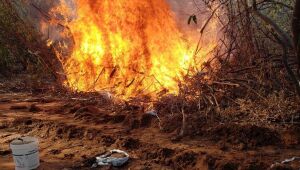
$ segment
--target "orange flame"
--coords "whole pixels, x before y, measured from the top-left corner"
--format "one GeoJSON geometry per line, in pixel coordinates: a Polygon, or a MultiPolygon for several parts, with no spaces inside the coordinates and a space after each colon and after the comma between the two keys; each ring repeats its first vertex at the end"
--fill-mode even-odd
{"type": "MultiPolygon", "coordinates": [[[[76,0],[76,6],[77,10],[76,19],[67,22],[66,24],[73,37],[74,45],[71,55],[63,62],[63,65],[67,79],[66,85],[74,90],[85,91],[97,91],[106,90],[121,96],[128,97],[143,94],[154,94],[163,90],[173,93],[178,93],[178,87],[177,83],[192,67],[199,66],[199,62],[214,46],[214,44],[207,44],[207,46],[196,59],[192,51],[187,47],[187,42],[183,39],[167,3],[162,0],[76,0]]],[[[71,11],[62,3],[59,7],[51,12],[58,11],[64,15],[68,15],[71,11]]]]}

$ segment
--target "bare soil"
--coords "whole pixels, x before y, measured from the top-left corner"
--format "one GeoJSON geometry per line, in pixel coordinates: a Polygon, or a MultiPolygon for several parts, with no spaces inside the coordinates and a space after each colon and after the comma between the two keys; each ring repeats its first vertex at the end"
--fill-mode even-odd
{"type": "Polygon", "coordinates": [[[90,169],[95,160],[95,156],[100,155],[111,149],[120,149],[130,153],[130,161],[121,168],[107,167],[99,167],[94,169],[196,169],[204,170],[213,169],[233,170],[238,169],[256,170],[275,169],[299,169],[300,163],[296,161],[286,164],[275,164],[286,159],[300,155],[300,125],[291,126],[285,125],[267,126],[252,124],[248,122],[240,123],[233,122],[222,124],[212,124],[202,120],[198,120],[194,134],[181,138],[175,138],[179,127],[175,124],[181,119],[175,116],[171,118],[162,117],[162,122],[163,129],[159,129],[157,117],[145,114],[143,109],[136,105],[113,103],[103,96],[99,95],[91,95],[80,97],[39,92],[40,93],[30,93],[20,92],[16,93],[3,91],[0,95],[0,170],[14,170],[14,165],[9,145],[12,140],[21,136],[34,136],[38,138],[40,143],[40,151],[41,165],[39,169],[47,170],[60,169],[90,169]]]}

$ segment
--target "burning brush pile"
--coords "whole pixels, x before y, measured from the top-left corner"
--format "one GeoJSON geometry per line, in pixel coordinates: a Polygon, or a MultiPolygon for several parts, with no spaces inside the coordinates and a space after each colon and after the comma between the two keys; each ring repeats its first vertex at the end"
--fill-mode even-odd
{"type": "Polygon", "coordinates": [[[179,94],[178,82],[183,81],[183,77],[192,75],[198,72],[203,62],[207,59],[209,54],[216,46],[216,34],[211,36],[211,41],[201,47],[198,53],[195,54],[196,43],[189,37],[185,37],[179,28],[175,16],[167,2],[159,0],[146,1],[134,0],[129,2],[120,0],[110,1],[87,1],[80,0],[76,1],[61,1],[53,5],[45,15],[51,16],[49,21],[40,23],[40,28],[42,32],[48,32],[51,27],[55,29],[55,35],[47,37],[48,45],[54,48],[58,58],[62,64],[65,77],[64,85],[75,91],[82,91],[86,92],[97,91],[108,91],[119,97],[124,98],[146,95],[154,97],[158,94],[163,94],[168,93],[179,94]]]}
{"type": "MultiPolygon", "coordinates": [[[[147,99],[152,101],[147,106],[151,105],[155,115],[164,117],[162,125],[177,125],[173,128],[162,128],[167,131],[172,131],[181,125],[181,136],[187,132],[201,134],[210,126],[231,122],[242,124],[247,123],[271,126],[280,122],[299,121],[299,104],[293,82],[295,75],[290,75],[296,68],[293,49],[285,49],[284,56],[289,56],[290,61],[286,61],[286,57],[280,59],[282,43],[274,43],[274,38],[269,38],[269,27],[256,14],[260,6],[245,4],[232,5],[231,0],[219,2],[215,1],[190,1],[185,4],[194,8],[187,7],[186,15],[176,16],[176,7],[169,4],[181,4],[175,0],[170,2],[159,0],[142,1],[138,0],[78,0],[70,1],[64,0],[48,2],[30,2],[23,0],[14,3],[27,8],[36,18],[35,26],[42,34],[47,44],[55,53],[55,57],[61,65],[61,69],[55,69],[61,83],[73,92],[107,92],[119,98],[125,99],[133,105],[143,105],[143,101],[147,99]],[[252,18],[259,21],[253,23],[252,18]],[[191,29],[195,29],[193,33],[189,33],[191,29]],[[177,20],[185,18],[182,22],[177,20]]],[[[280,40],[280,35],[274,37],[280,40]]],[[[291,15],[291,10],[287,15],[291,15]]]]}

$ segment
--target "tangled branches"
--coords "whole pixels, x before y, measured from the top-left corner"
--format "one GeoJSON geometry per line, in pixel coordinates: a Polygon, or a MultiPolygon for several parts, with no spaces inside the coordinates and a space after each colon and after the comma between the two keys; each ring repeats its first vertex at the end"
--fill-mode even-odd
{"type": "MultiPolygon", "coordinates": [[[[297,107],[290,108],[290,106],[297,106],[297,92],[300,96],[299,80],[299,76],[294,73],[298,65],[297,56],[295,56],[295,49],[290,37],[291,31],[291,27],[281,28],[281,25],[289,25],[289,20],[281,21],[285,24],[278,24],[270,18],[265,16],[276,6],[285,6],[286,16],[288,19],[292,14],[292,9],[291,4],[285,3],[278,3],[271,1],[262,1],[250,3],[245,0],[232,1],[232,0],[221,1],[209,0],[203,0],[211,11],[212,15],[220,20],[223,35],[220,39],[218,48],[215,51],[214,56],[204,64],[202,70],[193,76],[186,76],[185,80],[180,85],[180,92],[178,96],[165,96],[156,104],[156,108],[162,113],[171,113],[171,115],[180,115],[182,121],[179,136],[183,136],[189,133],[193,133],[201,123],[198,121],[198,125],[194,125],[199,119],[206,122],[212,121],[221,123],[229,119],[224,116],[230,109],[230,114],[237,113],[243,110],[250,121],[267,123],[270,116],[284,114],[288,111],[292,115],[297,107]],[[262,108],[269,108],[269,106],[278,106],[277,110],[270,109],[263,117],[256,116],[258,112],[251,112],[255,107],[263,113],[267,112],[262,108]],[[250,105],[244,103],[259,103],[259,105],[250,105]],[[279,103],[279,101],[290,101],[285,103],[279,103]],[[280,98],[280,100],[274,100],[274,98],[280,98]],[[281,48],[283,48],[283,54],[281,48]]],[[[202,27],[201,34],[211,20],[209,19],[202,27]]],[[[276,20],[278,16],[274,16],[276,20]]]]}

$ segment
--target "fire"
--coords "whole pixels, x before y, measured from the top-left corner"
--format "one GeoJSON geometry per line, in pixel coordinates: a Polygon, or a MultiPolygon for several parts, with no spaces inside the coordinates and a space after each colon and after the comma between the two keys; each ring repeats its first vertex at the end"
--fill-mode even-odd
{"type": "MultiPolygon", "coordinates": [[[[192,49],[188,47],[187,41],[183,39],[182,34],[179,30],[173,15],[167,3],[163,0],[77,0],[75,5],[76,9],[76,17],[64,23],[71,33],[74,43],[71,54],[65,59],[62,60],[64,69],[67,79],[65,84],[74,90],[83,91],[109,91],[117,95],[128,97],[143,94],[155,95],[156,93],[164,90],[173,93],[178,93],[178,83],[191,69],[199,66],[199,63],[214,46],[214,44],[208,44],[206,48],[199,54],[195,56],[192,49]]],[[[52,10],[53,14],[58,12],[64,16],[68,16],[72,11],[62,2],[60,6],[52,10]]]]}

